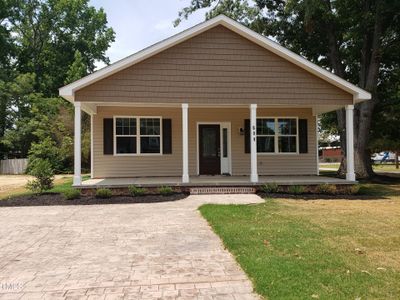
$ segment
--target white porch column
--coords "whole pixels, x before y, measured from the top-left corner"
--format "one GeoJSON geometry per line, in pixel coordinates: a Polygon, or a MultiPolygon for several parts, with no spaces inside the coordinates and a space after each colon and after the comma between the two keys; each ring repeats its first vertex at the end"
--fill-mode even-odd
{"type": "Polygon", "coordinates": [[[189,182],[188,161],[188,104],[184,103],[183,105],[182,103],[182,156],[183,154],[182,159],[183,159],[182,164],[182,183],[187,183],[189,182]]]}
{"type": "Polygon", "coordinates": [[[90,146],[91,148],[90,153],[90,157],[91,161],[90,161],[91,179],[95,178],[94,177],[94,150],[94,137],[93,139],[94,130],[93,125],[94,127],[94,113],[90,114],[90,146]]]}
{"type": "Polygon", "coordinates": [[[250,143],[251,155],[251,175],[250,180],[253,184],[258,182],[257,161],[257,151],[256,130],[257,108],[257,104],[251,104],[250,107],[250,135],[251,139],[250,143]]]}
{"type": "Polygon", "coordinates": [[[75,115],[74,124],[74,170],[73,185],[81,185],[81,103],[79,102],[74,102],[74,111],[75,115]]]}
{"type": "Polygon", "coordinates": [[[354,127],[353,129],[354,123],[353,119],[354,111],[354,105],[347,105],[346,108],[346,163],[347,169],[346,176],[346,180],[353,181],[355,181],[356,177],[355,178],[354,161],[354,127]]]}
{"type": "Polygon", "coordinates": [[[318,176],[320,175],[319,168],[319,138],[318,121],[318,115],[316,115],[315,118],[316,134],[316,161],[317,169],[316,171],[318,176]]]}

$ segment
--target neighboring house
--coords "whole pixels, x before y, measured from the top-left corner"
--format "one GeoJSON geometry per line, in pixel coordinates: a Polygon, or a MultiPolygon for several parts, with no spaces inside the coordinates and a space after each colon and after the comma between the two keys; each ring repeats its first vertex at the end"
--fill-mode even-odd
{"type": "Polygon", "coordinates": [[[327,162],[340,162],[343,156],[342,151],[340,146],[327,146],[325,147],[319,147],[319,157],[320,161],[327,162]]]}
{"type": "Polygon", "coordinates": [[[180,176],[183,183],[189,183],[191,177],[204,174],[224,174],[247,176],[249,182],[257,183],[259,175],[318,175],[317,118],[318,114],[343,108],[347,110],[347,179],[354,181],[353,138],[353,105],[372,97],[369,93],[308,61],[267,38],[228,18],[221,15],[182,32],[87,76],[60,89],[60,95],[75,105],[75,168],[74,185],[81,185],[80,161],[81,143],[80,131],[81,109],[91,115],[92,131],[92,178],[163,176],[180,176]]]}

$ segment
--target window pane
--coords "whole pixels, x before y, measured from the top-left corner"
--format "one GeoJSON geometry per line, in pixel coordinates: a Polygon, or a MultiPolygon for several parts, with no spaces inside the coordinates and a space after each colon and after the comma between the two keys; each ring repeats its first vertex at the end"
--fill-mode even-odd
{"type": "Polygon", "coordinates": [[[218,155],[218,149],[217,145],[219,145],[219,140],[218,142],[219,136],[218,131],[214,129],[216,128],[203,127],[201,130],[202,140],[202,146],[201,144],[202,149],[201,153],[202,157],[217,157],[218,155]]]}
{"type": "Polygon", "coordinates": [[[275,133],[275,123],[274,119],[257,119],[257,135],[274,135],[275,133]]]}
{"type": "Polygon", "coordinates": [[[258,138],[257,136],[257,152],[262,153],[271,153],[275,152],[274,137],[259,136],[258,138]]]}
{"type": "Polygon", "coordinates": [[[296,125],[296,119],[278,119],[278,122],[279,134],[286,135],[295,135],[297,134],[296,125]]]}
{"type": "Polygon", "coordinates": [[[134,118],[116,118],[116,134],[119,135],[136,135],[136,119],[134,118]]]}
{"type": "Polygon", "coordinates": [[[132,153],[136,153],[136,137],[117,137],[116,140],[116,153],[123,154],[132,153]]]}
{"type": "Polygon", "coordinates": [[[160,135],[160,119],[158,118],[147,118],[145,119],[140,119],[140,134],[143,135],[160,135]]]}
{"type": "Polygon", "coordinates": [[[160,137],[141,137],[141,153],[160,153],[160,137]]]}
{"type": "Polygon", "coordinates": [[[279,152],[288,153],[296,152],[296,137],[289,136],[285,137],[282,137],[282,136],[278,138],[279,140],[278,144],[279,146],[279,152]]]}

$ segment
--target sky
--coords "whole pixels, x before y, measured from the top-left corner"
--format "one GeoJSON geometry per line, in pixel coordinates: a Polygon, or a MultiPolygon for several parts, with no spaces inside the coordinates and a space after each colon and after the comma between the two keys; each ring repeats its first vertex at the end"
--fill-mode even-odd
{"type": "MultiPolygon", "coordinates": [[[[138,51],[159,41],[204,21],[205,17],[205,10],[198,11],[185,20],[177,27],[173,27],[173,22],[177,17],[179,11],[190,3],[190,0],[90,0],[90,4],[97,8],[102,7],[106,12],[109,25],[113,28],[116,34],[115,41],[107,51],[106,53],[112,63],[138,51]]],[[[96,66],[99,68],[105,65],[100,63],[96,66]]]]}

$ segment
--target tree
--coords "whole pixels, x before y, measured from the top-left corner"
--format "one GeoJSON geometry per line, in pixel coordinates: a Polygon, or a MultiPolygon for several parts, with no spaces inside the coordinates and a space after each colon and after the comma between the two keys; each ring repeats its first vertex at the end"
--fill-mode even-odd
{"type": "MultiPolygon", "coordinates": [[[[10,1],[1,1],[0,4],[0,142],[4,134],[6,129],[10,127],[12,123],[8,115],[9,113],[10,106],[8,94],[9,92],[8,90],[9,86],[8,82],[8,78],[13,77],[12,61],[15,53],[15,48],[13,43],[13,39],[8,25],[7,20],[11,13],[11,5],[10,1]]],[[[0,143],[0,159],[2,159],[4,151],[4,146],[0,143]]]]}
{"type": "Polygon", "coordinates": [[[87,75],[88,73],[87,66],[84,61],[82,55],[79,50],[76,50],[74,56],[74,60],[72,64],[70,66],[66,74],[65,84],[68,84],[81,78],[87,75]]]}
{"type": "MultiPolygon", "coordinates": [[[[397,158],[400,153],[400,70],[398,66],[395,70],[391,70],[391,76],[383,76],[382,81],[379,87],[379,94],[382,96],[380,106],[377,106],[372,120],[371,140],[370,147],[372,151],[377,152],[386,151],[388,150],[396,153],[397,158]]],[[[396,168],[399,168],[398,160],[396,159],[396,168]]]]}
{"type": "Polygon", "coordinates": [[[14,3],[12,15],[7,19],[9,26],[17,44],[16,67],[19,73],[32,73],[36,74],[35,90],[42,93],[45,97],[57,96],[59,87],[63,86],[70,66],[75,61],[76,50],[80,53],[88,72],[94,72],[96,60],[109,64],[109,59],[105,56],[105,52],[114,39],[115,35],[113,30],[107,26],[107,20],[105,12],[101,9],[97,10],[93,7],[88,5],[89,0],[21,0],[14,3]]]}
{"type": "MultiPolygon", "coordinates": [[[[398,57],[393,54],[399,51],[400,17],[399,19],[400,1],[366,0],[335,0],[306,0],[302,1],[288,0],[256,0],[252,4],[239,0],[192,0],[190,5],[182,10],[176,23],[185,18],[198,9],[209,8],[207,18],[223,13],[249,26],[254,30],[264,35],[272,37],[284,46],[326,69],[372,93],[372,100],[355,105],[354,119],[355,168],[358,178],[368,177],[373,174],[370,161],[368,146],[372,117],[375,106],[379,106],[381,99],[378,88],[384,70],[391,70],[398,62],[398,57]],[[241,7],[240,13],[236,10],[241,7]]],[[[341,139],[342,149],[346,149],[345,144],[345,116],[344,109],[336,112],[337,126],[341,139]]],[[[346,160],[342,160],[340,171],[344,173],[346,160]]]]}
{"type": "Polygon", "coordinates": [[[4,81],[0,83],[0,95],[4,108],[5,115],[2,118],[2,127],[0,143],[3,157],[7,153],[16,156],[26,157],[30,144],[33,139],[33,135],[32,131],[25,131],[19,124],[24,125],[31,115],[31,104],[35,102],[42,96],[34,92],[34,88],[35,74],[25,74],[16,76],[13,81],[4,81]],[[13,133],[17,134],[14,137],[13,133]]]}
{"type": "MultiPolygon", "coordinates": [[[[0,139],[0,156],[18,155],[25,157],[32,150],[52,144],[59,150],[63,166],[57,169],[66,170],[72,166],[73,149],[72,145],[73,127],[73,112],[71,104],[58,97],[58,88],[94,71],[97,60],[108,64],[110,59],[104,54],[114,39],[115,33],[107,24],[107,19],[103,9],[96,9],[89,5],[89,0],[5,0],[0,3],[0,139]],[[37,148],[31,149],[32,144],[37,148]]],[[[83,121],[83,139],[82,144],[88,146],[90,137],[89,121],[86,115],[83,121]]],[[[89,147],[85,147],[82,159],[83,164],[89,165],[89,147]]]]}
{"type": "Polygon", "coordinates": [[[53,187],[54,175],[54,171],[52,168],[51,164],[48,160],[44,159],[37,159],[34,164],[31,165],[31,168],[28,173],[36,178],[28,182],[26,187],[34,193],[41,194],[46,191],[51,189],[53,187]]]}

